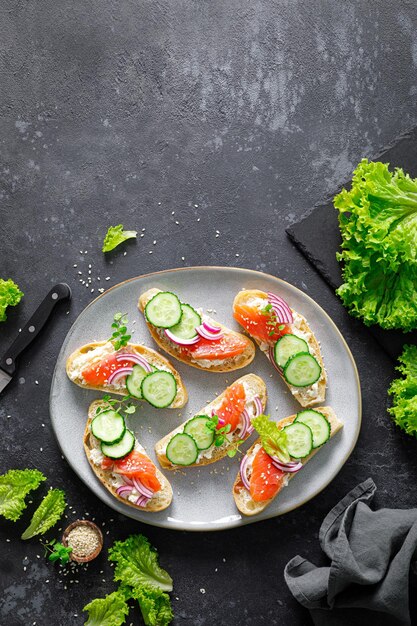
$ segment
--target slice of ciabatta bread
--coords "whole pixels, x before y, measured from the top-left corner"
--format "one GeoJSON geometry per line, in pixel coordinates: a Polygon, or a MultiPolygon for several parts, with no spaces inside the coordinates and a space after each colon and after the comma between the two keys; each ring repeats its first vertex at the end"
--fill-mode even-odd
{"type": "MultiPolygon", "coordinates": [[[[253,399],[256,395],[260,398],[264,411],[266,406],[267,396],[267,392],[265,383],[260,377],[254,374],[248,374],[233,382],[228,388],[214,400],[201,409],[196,415],[203,415],[212,416],[212,412],[218,410],[222,403],[227,390],[237,383],[242,383],[245,389],[246,399],[246,407],[250,415],[254,414],[254,408],[253,399]]],[[[202,451],[199,456],[196,463],[185,467],[202,466],[214,463],[226,456],[228,451],[235,443],[241,439],[239,435],[240,430],[237,428],[223,445],[219,447],[213,445],[207,450],[202,451]]],[[[169,442],[175,435],[183,431],[184,425],[190,420],[187,420],[156,443],[155,448],[157,459],[163,468],[171,470],[180,468],[184,470],[184,466],[180,466],[172,464],[166,455],[166,449],[169,442]]],[[[244,438],[245,440],[251,435],[247,434],[244,438]]]]}
{"type": "MultiPolygon", "coordinates": [[[[309,347],[310,353],[314,356],[321,367],[321,375],[315,386],[305,387],[296,387],[289,384],[281,374],[281,377],[290,390],[292,394],[303,407],[310,407],[325,401],[326,388],[327,382],[327,376],[322,357],[319,343],[304,317],[291,308],[294,318],[294,322],[292,325],[292,333],[305,339],[309,347]]],[[[251,302],[263,300],[266,306],[268,303],[268,298],[267,293],[259,290],[243,290],[236,295],[233,305],[234,312],[237,305],[247,305],[251,302]]],[[[270,361],[269,350],[270,346],[252,335],[251,336],[270,361]]]]}
{"type": "MultiPolygon", "coordinates": [[[[126,395],[127,391],[125,383],[125,379],[119,379],[116,384],[111,385],[99,386],[90,385],[85,382],[82,377],[82,370],[101,360],[107,356],[116,352],[111,341],[103,341],[101,342],[92,342],[81,347],[72,353],[68,358],[66,364],[66,371],[70,380],[81,387],[110,393],[120,395],[126,395]]],[[[152,365],[158,369],[167,371],[172,373],[176,381],[177,387],[177,393],[174,401],[169,408],[180,408],[184,406],[188,399],[187,391],[179,374],[167,359],[154,350],[142,345],[130,343],[118,351],[120,354],[127,353],[131,353],[139,355],[143,357],[152,365]]]]}
{"type": "MultiPolygon", "coordinates": [[[[114,497],[125,505],[148,512],[155,512],[163,510],[171,504],[173,494],[171,485],[159,469],[155,465],[156,471],[156,475],[161,485],[161,489],[155,493],[145,506],[139,506],[127,499],[122,497],[117,494],[117,486],[112,481],[117,477],[112,474],[111,470],[103,470],[101,467],[101,460],[103,457],[100,447],[100,442],[92,435],[91,428],[91,423],[99,407],[108,407],[107,403],[100,400],[95,400],[89,407],[88,417],[83,440],[85,453],[92,469],[101,482],[114,497]]],[[[135,437],[135,450],[145,455],[149,458],[144,449],[135,437]]]]}
{"type": "MultiPolygon", "coordinates": [[[[179,360],[195,368],[209,372],[224,372],[233,371],[247,366],[253,359],[255,355],[255,347],[252,341],[242,334],[228,328],[216,320],[213,320],[206,315],[206,319],[211,321],[229,335],[236,335],[242,340],[246,342],[246,348],[242,353],[234,357],[223,359],[222,363],[214,365],[213,362],[206,362],[203,358],[199,363],[197,359],[193,359],[185,354],[181,353],[181,347],[173,342],[167,337],[162,329],[158,329],[148,322],[144,316],[150,332],[155,342],[164,350],[169,354],[179,360]]],[[[140,296],[138,303],[139,310],[143,313],[147,303],[161,290],[156,288],[151,288],[140,296]]]]}
{"type": "MultiPolygon", "coordinates": [[[[285,480],[280,489],[273,498],[260,502],[253,500],[245,487],[241,483],[240,471],[234,483],[233,490],[233,496],[237,507],[241,513],[247,516],[252,516],[259,513],[269,506],[272,501],[277,497],[281,490],[285,487],[287,483],[295,474],[290,472],[286,474],[287,480],[285,480]]],[[[313,409],[324,414],[330,424],[330,437],[333,437],[343,427],[343,423],[336,415],[331,407],[320,407],[313,409]]],[[[296,415],[292,415],[279,421],[276,425],[281,429],[295,421],[296,415]]],[[[247,452],[248,457],[256,454],[255,448],[261,445],[261,441],[259,438],[247,452]]],[[[313,450],[310,455],[301,460],[304,465],[318,452],[327,444],[313,450]]]]}

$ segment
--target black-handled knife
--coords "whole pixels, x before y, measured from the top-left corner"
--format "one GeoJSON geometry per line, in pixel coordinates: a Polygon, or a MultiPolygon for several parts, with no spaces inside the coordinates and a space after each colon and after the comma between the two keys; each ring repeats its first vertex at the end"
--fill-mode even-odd
{"type": "Polygon", "coordinates": [[[0,360],[0,394],[11,380],[16,368],[16,361],[23,351],[28,347],[44,326],[55,306],[60,301],[71,297],[71,291],[69,286],[64,283],[59,283],[53,287],[11,345],[0,360]]]}

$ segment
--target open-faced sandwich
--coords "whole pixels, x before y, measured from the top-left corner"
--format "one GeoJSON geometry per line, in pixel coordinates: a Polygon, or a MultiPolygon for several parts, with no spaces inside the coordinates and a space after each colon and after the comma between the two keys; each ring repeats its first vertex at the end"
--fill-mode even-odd
{"type": "Polygon", "coordinates": [[[84,435],[84,447],[87,458],[93,470],[101,482],[115,498],[132,507],[151,512],[161,511],[169,506],[172,500],[172,489],[169,482],[151,460],[137,440],[133,432],[127,428],[122,414],[114,410],[108,403],[98,400],[90,405],[88,417],[84,435]]]}
{"type": "Polygon", "coordinates": [[[139,308],[144,314],[146,322],[154,340],[165,351],[179,360],[199,369],[210,372],[223,372],[235,370],[247,366],[253,359],[255,355],[255,346],[247,337],[228,328],[204,314],[202,310],[193,308],[190,304],[182,303],[174,293],[152,288],[141,295],[139,299],[139,308]]]}
{"type": "Polygon", "coordinates": [[[155,448],[158,460],[164,469],[175,469],[186,466],[202,466],[216,462],[237,448],[240,443],[247,439],[254,430],[250,421],[252,417],[262,414],[265,408],[267,396],[265,384],[261,378],[253,374],[249,374],[238,379],[214,400],[201,409],[197,414],[178,427],[156,443],[155,448]]]}
{"type": "Polygon", "coordinates": [[[256,290],[243,290],[236,295],[233,306],[234,317],[238,322],[256,342],[278,372],[289,388],[292,394],[303,407],[307,407],[324,402],[326,389],[327,377],[318,342],[304,317],[292,309],[281,297],[274,294],[256,290]]]}
{"type": "Polygon", "coordinates": [[[303,467],[321,447],[343,427],[343,423],[338,419],[331,407],[321,407],[314,410],[309,408],[276,423],[269,420],[268,416],[262,415],[251,421],[261,437],[251,447],[241,461],[240,470],[233,487],[233,494],[236,505],[240,512],[248,516],[256,515],[265,509],[288,483],[289,479],[303,467]]]}
{"type": "Polygon", "coordinates": [[[155,351],[142,345],[129,343],[116,350],[113,341],[89,343],[81,347],[71,354],[67,360],[66,367],[67,374],[71,381],[82,387],[122,395],[129,394],[135,398],[145,400],[157,408],[179,408],[185,405],[188,398],[186,389],[179,374],[168,360],[155,351]]]}

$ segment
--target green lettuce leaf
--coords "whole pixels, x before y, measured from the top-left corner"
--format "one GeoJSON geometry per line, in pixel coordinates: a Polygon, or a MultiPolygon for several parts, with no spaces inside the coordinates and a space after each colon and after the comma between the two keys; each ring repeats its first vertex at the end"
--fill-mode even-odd
{"type": "Polygon", "coordinates": [[[46,477],[39,471],[35,469],[26,469],[20,470],[16,469],[12,469],[5,474],[0,476],[0,515],[11,521],[15,521],[20,518],[23,511],[26,507],[25,498],[30,491],[37,489],[42,481],[46,480],[46,477]]]}
{"type": "Polygon", "coordinates": [[[173,587],[172,584],[172,579],[168,573],[159,566],[158,561],[157,551],[152,547],[147,538],[140,534],[131,536],[123,542],[117,541],[109,551],[109,560],[116,563],[114,575],[114,579],[120,581],[124,584],[134,587],[138,587],[143,584],[162,589],[164,591],[171,591],[173,587]]]}
{"type": "Polygon", "coordinates": [[[342,237],[342,252],[336,255],[342,263],[343,284],[336,290],[343,302],[353,316],[361,318],[367,325],[377,324],[386,329],[396,328],[408,331],[417,327],[417,309],[415,302],[417,295],[417,182],[398,168],[390,172],[387,164],[363,159],[354,172],[351,190],[343,189],[334,199],[334,204],[339,213],[339,224],[342,237]]]}
{"type": "Polygon", "coordinates": [[[112,250],[126,240],[132,238],[136,238],[137,234],[137,231],[123,231],[123,225],[119,224],[119,226],[109,227],[103,242],[102,252],[108,252],[112,250]]]}
{"type": "Polygon", "coordinates": [[[284,462],[288,462],[291,460],[287,450],[287,437],[285,432],[277,427],[277,424],[269,419],[269,415],[262,414],[251,419],[252,424],[260,436],[262,446],[269,456],[276,456],[284,462]]]}
{"type": "Polygon", "coordinates": [[[21,537],[24,540],[29,539],[38,534],[43,534],[52,527],[54,526],[64,513],[66,506],[65,495],[63,491],[58,489],[51,489],[44,498],[34,513],[29,526],[24,532],[21,537]]]}
{"type": "Polygon", "coordinates": [[[124,595],[123,591],[116,591],[106,596],[102,599],[96,599],[92,601],[83,608],[83,611],[88,612],[88,618],[84,626],[120,626],[126,622],[126,617],[130,611],[124,595]]]}
{"type": "Polygon", "coordinates": [[[173,619],[173,614],[170,601],[168,594],[157,588],[144,585],[132,590],[132,597],[136,599],[139,603],[145,625],[146,626],[168,626],[173,619]]]}
{"type": "Polygon", "coordinates": [[[399,358],[399,364],[396,369],[404,376],[393,381],[388,391],[393,398],[392,406],[389,408],[389,412],[393,417],[394,423],[408,434],[417,437],[417,346],[413,345],[406,345],[401,356],[399,358]]]}
{"type": "Polygon", "coordinates": [[[15,306],[19,303],[21,299],[24,294],[20,290],[18,286],[10,279],[6,280],[0,278],[0,322],[7,320],[6,312],[7,306],[15,306]]]}

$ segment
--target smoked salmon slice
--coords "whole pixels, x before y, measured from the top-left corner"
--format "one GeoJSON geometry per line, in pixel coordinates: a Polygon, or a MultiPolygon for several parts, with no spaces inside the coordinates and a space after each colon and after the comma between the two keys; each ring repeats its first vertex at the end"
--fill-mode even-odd
{"type": "Polygon", "coordinates": [[[235,304],[234,309],[234,316],[237,322],[251,335],[257,339],[269,345],[274,345],[281,336],[290,332],[290,328],[286,325],[276,321],[273,312],[263,311],[258,308],[243,304],[235,304]]]}
{"type": "Polygon", "coordinates": [[[156,475],[156,467],[150,459],[135,449],[122,459],[112,459],[108,457],[104,457],[101,466],[103,470],[107,470],[112,469],[113,472],[127,477],[131,479],[135,478],[141,481],[142,484],[155,492],[161,490],[161,485],[156,475]]]}
{"type": "Polygon", "coordinates": [[[241,382],[233,385],[225,391],[225,396],[222,404],[216,413],[219,417],[219,422],[216,428],[220,428],[230,423],[231,428],[230,432],[233,432],[239,424],[241,415],[245,407],[246,397],[244,386],[241,382]]]}
{"type": "Polygon", "coordinates": [[[285,474],[273,465],[270,456],[261,447],[254,458],[252,466],[252,472],[249,483],[250,487],[250,494],[253,500],[257,502],[268,500],[276,495],[282,486],[285,474]]]}
{"type": "Polygon", "coordinates": [[[103,386],[107,381],[110,375],[114,372],[122,368],[132,366],[132,361],[116,360],[116,354],[111,354],[98,362],[82,370],[81,374],[84,381],[90,385],[97,386],[103,386]]]}

